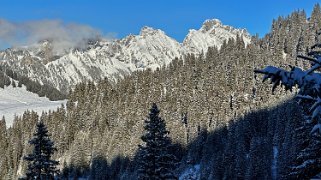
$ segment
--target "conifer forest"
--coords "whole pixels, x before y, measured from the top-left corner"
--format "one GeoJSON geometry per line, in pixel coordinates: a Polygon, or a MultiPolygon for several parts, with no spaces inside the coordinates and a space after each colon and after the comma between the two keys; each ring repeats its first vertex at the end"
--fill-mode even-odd
{"type": "Polygon", "coordinates": [[[154,69],[149,68],[132,72],[116,80],[109,77],[79,82],[67,93],[47,84],[38,82],[7,65],[1,64],[0,83],[1,88],[9,86],[17,87],[26,86],[29,91],[53,100],[68,99],[59,108],[40,113],[32,110],[25,111],[22,116],[16,115],[11,126],[6,126],[7,117],[3,116],[0,122],[0,179],[6,180],[21,179],[87,179],[94,180],[121,179],[125,180],[136,179],[150,180],[163,179],[257,179],[264,180],[321,178],[321,17],[321,6],[316,3],[311,14],[299,10],[273,20],[270,32],[263,37],[251,36],[251,43],[246,43],[240,36],[224,41],[220,48],[214,46],[199,54],[189,53],[174,59],[167,65],[154,69]]]}

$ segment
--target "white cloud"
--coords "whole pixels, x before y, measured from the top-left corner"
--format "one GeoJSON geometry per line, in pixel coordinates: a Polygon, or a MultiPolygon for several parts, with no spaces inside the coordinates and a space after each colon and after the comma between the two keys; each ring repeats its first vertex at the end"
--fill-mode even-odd
{"type": "Polygon", "coordinates": [[[8,21],[4,19],[0,19],[0,47],[8,46],[17,46],[26,45],[44,40],[51,40],[53,47],[56,52],[60,52],[67,49],[77,47],[82,48],[86,46],[86,40],[96,38],[101,36],[101,32],[98,30],[86,25],[71,23],[64,23],[59,20],[47,20],[29,21],[20,23],[16,23],[8,21]]]}

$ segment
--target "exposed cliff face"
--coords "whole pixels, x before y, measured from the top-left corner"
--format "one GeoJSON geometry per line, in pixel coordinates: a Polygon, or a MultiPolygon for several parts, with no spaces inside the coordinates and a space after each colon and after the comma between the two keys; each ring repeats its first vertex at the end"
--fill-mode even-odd
{"type": "Polygon", "coordinates": [[[69,49],[62,53],[56,54],[52,49],[50,41],[43,41],[33,45],[5,50],[0,53],[1,64],[6,65],[12,69],[21,73],[26,76],[43,84],[48,84],[55,87],[63,92],[67,92],[69,88],[80,82],[87,80],[96,81],[103,78],[116,79],[137,70],[149,68],[154,69],[169,64],[175,57],[179,57],[187,53],[193,53],[198,54],[202,52],[206,52],[208,47],[213,46],[220,47],[224,41],[230,38],[242,37],[246,44],[250,43],[250,36],[246,30],[242,29],[236,29],[232,27],[223,25],[218,19],[206,20],[199,30],[190,30],[183,43],[180,43],[168,36],[163,31],[149,27],[143,27],[139,35],[130,35],[122,39],[110,41],[102,39],[95,41],[91,41],[86,49],[69,49]]]}

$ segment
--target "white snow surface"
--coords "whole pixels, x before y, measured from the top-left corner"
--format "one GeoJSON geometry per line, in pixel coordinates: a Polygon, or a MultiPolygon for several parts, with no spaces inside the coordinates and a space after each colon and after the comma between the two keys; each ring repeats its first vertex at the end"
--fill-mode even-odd
{"type": "Polygon", "coordinates": [[[7,127],[11,126],[13,122],[14,116],[21,116],[27,110],[34,111],[40,114],[44,111],[52,110],[56,110],[57,108],[66,103],[66,100],[58,101],[50,101],[48,98],[44,97],[40,97],[36,94],[30,92],[25,89],[27,88],[23,87],[19,88],[19,87],[14,88],[11,86],[10,86],[3,88],[5,89],[0,88],[0,117],[5,116],[6,123],[7,127]]]}
{"type": "Polygon", "coordinates": [[[179,180],[199,180],[200,178],[200,164],[198,164],[193,166],[189,168],[188,168],[180,175],[179,180]]]}
{"type": "Polygon", "coordinates": [[[230,26],[224,25],[217,19],[205,21],[199,30],[191,30],[182,43],[177,42],[176,40],[168,36],[161,30],[145,26],[138,35],[129,35],[123,39],[113,40],[100,39],[93,43],[89,44],[86,49],[67,49],[63,54],[54,54],[50,42],[46,41],[41,42],[28,46],[17,48],[11,48],[4,51],[0,51],[0,62],[7,65],[14,70],[19,70],[19,72],[42,84],[48,84],[64,92],[68,92],[68,90],[78,83],[88,80],[97,81],[106,77],[115,80],[129,74],[134,71],[150,68],[154,70],[156,68],[168,65],[175,57],[179,58],[189,53],[199,54],[202,52],[206,53],[209,46],[215,46],[220,47],[224,41],[237,36],[242,37],[246,44],[250,43],[250,34],[244,29],[237,29],[230,26]]]}
{"type": "Polygon", "coordinates": [[[273,146],[273,157],[271,171],[272,169],[272,179],[275,180],[277,179],[277,164],[278,154],[278,150],[277,146],[273,146]]]}

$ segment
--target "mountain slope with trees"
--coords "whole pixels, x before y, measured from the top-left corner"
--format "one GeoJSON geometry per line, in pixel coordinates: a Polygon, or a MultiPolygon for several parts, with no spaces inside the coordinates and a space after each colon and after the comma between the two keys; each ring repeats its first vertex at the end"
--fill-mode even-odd
{"type": "MultiPolygon", "coordinates": [[[[271,87],[262,85],[254,73],[253,69],[261,69],[267,65],[284,67],[287,63],[309,69],[310,64],[296,58],[298,53],[308,53],[309,47],[318,41],[318,31],[321,26],[320,5],[316,5],[309,21],[304,11],[297,11],[286,17],[281,17],[273,21],[271,32],[263,38],[253,37],[250,44],[246,46],[242,38],[238,37],[224,42],[220,48],[212,47],[208,48],[207,53],[198,55],[191,54],[175,59],[166,67],[158,68],[154,71],[148,69],[134,72],[116,83],[109,79],[105,79],[96,84],[90,81],[79,83],[70,94],[66,106],[51,112],[44,113],[38,116],[47,126],[58,149],[53,157],[60,161],[62,171],[64,176],[97,178],[101,175],[95,171],[96,164],[104,170],[101,176],[113,179],[138,179],[138,156],[140,152],[137,145],[141,143],[145,117],[151,104],[156,102],[161,110],[160,115],[166,122],[166,126],[172,140],[173,153],[178,159],[175,175],[179,175],[191,166],[200,165],[201,178],[216,179],[285,179],[291,171],[290,167],[293,163],[311,129],[304,129],[300,132],[294,130],[301,127],[304,109],[293,98],[293,94],[277,88],[271,95],[271,87]],[[98,156],[102,161],[96,161],[98,156]]],[[[5,140],[0,149],[5,156],[1,157],[0,173],[7,179],[14,177],[25,171],[26,165],[21,156],[31,151],[25,146],[32,133],[38,117],[37,113],[27,112],[21,117],[17,117],[12,127],[8,129],[1,127],[0,131],[5,140]]]]}
{"type": "Polygon", "coordinates": [[[158,67],[166,66],[176,57],[181,57],[188,53],[197,53],[206,52],[209,46],[215,46],[219,49],[225,40],[239,36],[248,43],[250,42],[250,36],[245,29],[237,29],[223,24],[217,20],[206,20],[199,30],[191,30],[189,34],[185,37],[184,43],[180,43],[167,35],[162,30],[144,26],[138,35],[128,35],[127,37],[117,40],[106,39],[99,37],[92,39],[85,39],[86,45],[80,48],[63,49],[59,53],[55,51],[53,40],[45,40],[30,46],[13,48],[10,48],[0,52],[0,66],[12,69],[19,69],[20,74],[40,83],[54,87],[66,95],[76,84],[89,80],[96,82],[106,77],[114,81],[127,75],[131,74],[131,72],[150,68],[154,70],[158,67]]]}

